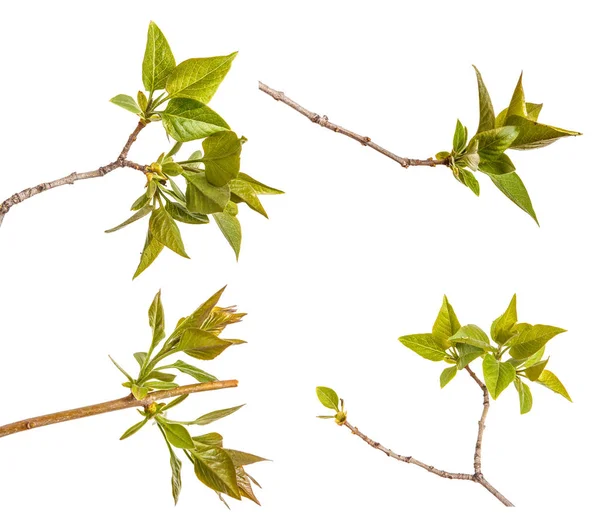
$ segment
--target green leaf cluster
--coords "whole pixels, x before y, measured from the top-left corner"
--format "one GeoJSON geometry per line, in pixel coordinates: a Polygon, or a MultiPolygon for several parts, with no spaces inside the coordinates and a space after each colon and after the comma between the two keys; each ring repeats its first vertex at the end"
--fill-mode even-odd
{"type": "Polygon", "coordinates": [[[208,105],[230,68],[237,52],[224,56],[189,59],[177,64],[166,38],[155,23],[149,24],[146,48],[142,64],[142,80],[146,93],[139,91],[136,99],[123,93],[113,98],[111,102],[137,115],[144,122],[161,121],[168,136],[176,142],[167,153],[162,153],[155,162],[145,168],[147,179],[144,192],[132,205],[133,216],[106,232],[113,232],[148,216],[149,222],[146,238],[134,279],[151,265],[165,247],[188,259],[178,223],[197,225],[209,223],[211,215],[238,258],[242,239],[241,225],[237,217],[239,203],[244,203],[251,209],[268,218],[259,196],[284,193],[260,182],[240,171],[242,146],[246,140],[231,130],[227,122],[208,105]],[[202,149],[194,149],[184,160],[174,160],[184,143],[202,140],[202,149]]]}
{"type": "Polygon", "coordinates": [[[509,106],[496,115],[488,91],[478,70],[474,66],[478,84],[480,118],[476,134],[469,139],[467,128],[458,120],[456,125],[451,152],[444,151],[435,155],[438,160],[447,159],[452,173],[457,180],[479,195],[480,187],[474,172],[478,171],[487,175],[498,189],[539,224],[529,195],[510,158],[506,153],[507,149],[526,150],[544,147],[563,137],[580,135],[580,133],[543,124],[537,121],[543,105],[526,102],[522,82],[522,74],[513,93],[509,106]]]}
{"type": "Polygon", "coordinates": [[[317,397],[322,405],[329,409],[335,410],[335,415],[321,415],[317,418],[324,419],[334,419],[338,425],[343,425],[347,418],[347,413],[344,408],[344,400],[339,398],[336,392],[332,389],[327,387],[319,386],[316,390],[317,397]]]}
{"type": "Polygon", "coordinates": [[[473,324],[461,325],[448,299],[444,296],[441,308],[430,333],[406,335],[398,338],[401,343],[424,358],[433,361],[443,361],[450,365],[441,372],[439,386],[444,387],[455,377],[458,372],[477,360],[481,360],[485,384],[494,400],[513,382],[517,391],[522,414],[529,412],[532,406],[532,393],[525,380],[539,384],[559,394],[570,401],[570,397],[564,386],[556,376],[545,368],[549,359],[544,357],[546,344],[555,336],[566,331],[564,329],[548,325],[520,323],[517,316],[517,299],[515,294],[511,300],[505,312],[492,322],[489,336],[483,329],[473,324]]]}
{"type": "MultiPolygon", "coordinates": [[[[199,360],[212,360],[230,346],[245,342],[237,339],[224,339],[219,336],[227,326],[239,322],[245,314],[236,312],[235,307],[217,307],[224,288],[213,295],[188,316],[180,319],[172,333],[166,338],[164,311],[159,290],[147,311],[151,333],[150,345],[147,351],[134,353],[134,358],[139,368],[138,375],[134,378],[111,358],[113,362],[128,380],[122,384],[128,388],[136,399],[144,399],[150,391],[179,387],[176,379],[180,373],[190,376],[199,383],[215,381],[216,377],[206,372],[195,365],[182,360],[165,363],[165,358],[180,353],[199,360]]],[[[247,498],[259,504],[253,490],[253,485],[259,486],[243,467],[266,459],[248,453],[224,448],[222,435],[213,432],[194,436],[188,431],[188,426],[204,426],[230,415],[239,410],[242,405],[207,413],[191,421],[172,420],[166,414],[190,395],[184,394],[166,403],[152,403],[137,411],[145,418],[124,431],[121,440],[132,436],[150,421],[154,422],[164,438],[168,448],[172,475],[172,496],[177,504],[181,488],[181,461],[177,455],[180,450],[191,463],[198,479],[208,487],[215,491],[224,503],[223,494],[236,499],[247,498]]]]}

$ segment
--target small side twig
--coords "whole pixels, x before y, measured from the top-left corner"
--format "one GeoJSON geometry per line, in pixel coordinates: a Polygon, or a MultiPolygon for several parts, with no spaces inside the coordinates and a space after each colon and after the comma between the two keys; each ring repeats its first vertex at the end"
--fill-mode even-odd
{"type": "Polygon", "coordinates": [[[427,464],[412,457],[400,455],[376,442],[346,421],[342,424],[352,432],[372,447],[399,461],[418,466],[431,473],[443,478],[450,479],[468,480],[480,484],[500,501],[504,505],[508,507],[513,507],[514,505],[485,479],[481,470],[481,449],[485,422],[489,408],[489,393],[485,385],[472,370],[468,365],[466,368],[469,374],[481,388],[484,397],[482,414],[480,419],[474,458],[474,473],[458,473],[448,472],[427,464]]]}
{"type": "Polygon", "coordinates": [[[131,394],[125,397],[110,401],[97,404],[35,417],[0,426],[0,438],[6,436],[44,426],[78,419],[90,416],[136,407],[144,407],[160,400],[195,393],[237,387],[238,380],[225,380],[211,382],[186,385],[166,390],[161,390],[149,393],[144,399],[138,400],[131,394]]]}
{"type": "Polygon", "coordinates": [[[14,194],[0,204],[0,227],[5,216],[12,207],[42,192],[61,186],[69,184],[73,184],[77,181],[94,178],[101,177],[119,168],[128,167],[142,172],[146,172],[146,166],[126,160],[131,147],[136,140],[139,133],[147,124],[145,121],[140,121],[129,137],[116,160],[95,170],[86,172],[74,172],[62,178],[56,180],[43,183],[23,190],[14,194]]]}
{"type": "Polygon", "coordinates": [[[372,141],[370,137],[355,133],[343,127],[330,122],[327,116],[322,116],[316,113],[310,111],[291,99],[282,92],[273,89],[259,81],[259,89],[276,100],[282,102],[306,117],[311,121],[334,132],[339,133],[359,142],[363,145],[368,147],[395,161],[405,168],[412,166],[428,166],[432,167],[441,165],[448,166],[451,161],[447,158],[439,160],[431,158],[425,159],[414,159],[399,156],[377,144],[372,141]]]}

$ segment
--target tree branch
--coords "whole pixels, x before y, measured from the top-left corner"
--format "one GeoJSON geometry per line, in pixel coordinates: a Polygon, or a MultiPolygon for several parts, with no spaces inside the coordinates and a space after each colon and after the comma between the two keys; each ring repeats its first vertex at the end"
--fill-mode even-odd
{"type": "Polygon", "coordinates": [[[488,412],[490,404],[488,390],[484,383],[480,380],[470,367],[466,366],[467,371],[479,386],[483,393],[483,409],[481,417],[479,421],[479,426],[475,450],[474,463],[474,473],[451,473],[426,464],[410,456],[402,456],[376,442],[361,432],[346,421],[342,422],[352,433],[356,435],[372,447],[399,461],[416,465],[431,473],[443,478],[450,479],[469,480],[481,485],[507,507],[514,507],[512,503],[486,480],[481,471],[481,451],[483,434],[485,427],[485,422],[488,412]]]}
{"type": "Polygon", "coordinates": [[[359,142],[363,145],[369,147],[400,164],[402,167],[407,168],[411,166],[428,166],[432,167],[441,165],[448,166],[450,162],[448,158],[437,160],[432,158],[424,159],[413,159],[399,156],[373,142],[370,137],[357,134],[343,127],[330,122],[327,116],[321,116],[318,114],[310,111],[286,96],[283,92],[272,89],[263,83],[259,81],[259,89],[272,97],[276,100],[282,102],[306,117],[311,121],[334,132],[339,133],[359,142]]]}
{"type": "Polygon", "coordinates": [[[129,137],[126,143],[115,161],[110,163],[95,170],[81,173],[74,172],[62,178],[56,180],[43,183],[14,194],[0,204],[0,227],[5,216],[12,207],[42,192],[67,184],[73,184],[79,180],[101,177],[119,168],[128,167],[145,173],[147,167],[127,160],[127,156],[131,147],[141,130],[146,126],[146,122],[140,121],[129,137]]]}
{"type": "Polygon", "coordinates": [[[155,391],[150,393],[142,400],[137,400],[131,394],[125,397],[110,401],[97,404],[31,418],[0,426],[0,438],[6,436],[20,432],[56,423],[60,423],[100,414],[136,407],[145,407],[159,400],[195,393],[237,387],[238,380],[226,380],[204,383],[199,383],[177,387],[172,389],[155,391]]]}

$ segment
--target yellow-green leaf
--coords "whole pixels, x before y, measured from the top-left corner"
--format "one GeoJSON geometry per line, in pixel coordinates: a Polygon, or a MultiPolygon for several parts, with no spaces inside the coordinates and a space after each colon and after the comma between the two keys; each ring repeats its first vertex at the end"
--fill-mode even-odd
{"type": "Polygon", "coordinates": [[[569,395],[566,389],[562,383],[555,374],[548,370],[544,370],[540,376],[536,381],[538,383],[559,394],[568,400],[572,402],[572,400],[569,395]]]}
{"type": "Polygon", "coordinates": [[[142,78],[145,89],[151,93],[156,90],[164,89],[166,84],[167,79],[175,67],[175,60],[167,40],[159,28],[154,22],[150,22],[148,30],[147,41],[142,67],[142,78]]]}

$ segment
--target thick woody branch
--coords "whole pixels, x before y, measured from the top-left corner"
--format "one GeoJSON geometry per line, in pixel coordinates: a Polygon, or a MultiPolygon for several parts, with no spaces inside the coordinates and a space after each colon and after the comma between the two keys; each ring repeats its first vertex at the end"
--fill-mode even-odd
{"type": "Polygon", "coordinates": [[[43,183],[14,194],[0,204],[0,227],[6,214],[13,206],[22,202],[42,192],[61,186],[69,184],[73,184],[77,181],[94,178],[101,177],[119,168],[127,167],[144,172],[147,167],[127,160],[127,156],[132,145],[140,132],[145,126],[146,122],[140,121],[135,129],[129,137],[125,145],[118,156],[116,160],[95,170],[86,172],[74,172],[62,178],[56,180],[43,183]]]}
{"type": "Polygon", "coordinates": [[[311,121],[334,132],[339,133],[352,139],[357,141],[363,145],[368,147],[395,161],[405,168],[412,166],[428,166],[449,165],[449,159],[436,160],[431,158],[425,159],[413,159],[399,156],[377,144],[372,141],[370,137],[357,134],[343,127],[330,122],[327,116],[322,116],[305,108],[291,99],[282,92],[273,89],[259,81],[259,89],[272,97],[276,100],[282,102],[306,117],[311,121]]]}
{"type": "Polygon", "coordinates": [[[182,386],[166,390],[161,390],[150,393],[142,400],[138,400],[131,394],[125,397],[114,400],[93,405],[35,417],[8,424],[0,427],[0,437],[52,424],[70,421],[82,418],[129,408],[148,406],[156,401],[179,396],[208,391],[237,387],[238,380],[226,380],[204,383],[200,383],[182,386]]]}
{"type": "Polygon", "coordinates": [[[467,371],[481,389],[484,397],[482,414],[480,418],[474,458],[474,473],[458,473],[448,472],[427,464],[412,457],[400,455],[376,442],[346,421],[342,424],[352,432],[372,447],[399,461],[406,463],[415,465],[442,478],[451,479],[467,480],[472,481],[481,485],[493,495],[504,505],[508,507],[515,506],[485,479],[482,472],[481,459],[481,451],[483,434],[485,427],[485,422],[490,405],[488,389],[485,385],[472,370],[469,366],[466,366],[467,371]]]}

